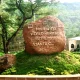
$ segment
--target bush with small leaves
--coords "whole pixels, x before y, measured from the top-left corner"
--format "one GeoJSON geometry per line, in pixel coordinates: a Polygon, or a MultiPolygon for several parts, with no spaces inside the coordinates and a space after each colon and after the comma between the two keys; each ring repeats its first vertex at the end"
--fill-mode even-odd
{"type": "Polygon", "coordinates": [[[16,72],[16,68],[14,66],[10,68],[5,70],[5,71],[0,74],[2,75],[9,75],[17,73],[16,72]]]}

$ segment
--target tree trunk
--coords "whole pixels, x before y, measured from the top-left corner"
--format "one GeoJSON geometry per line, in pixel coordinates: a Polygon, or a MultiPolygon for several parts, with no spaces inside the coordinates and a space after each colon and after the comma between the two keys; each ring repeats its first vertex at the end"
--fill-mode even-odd
{"type": "Polygon", "coordinates": [[[25,19],[23,19],[22,23],[21,23],[16,31],[17,32],[14,32],[12,36],[7,40],[6,45],[6,51],[8,54],[9,49],[9,45],[11,41],[16,35],[23,26],[25,22],[25,19]]]}
{"type": "Polygon", "coordinates": [[[2,29],[2,40],[3,46],[3,50],[5,54],[9,52],[6,50],[8,50],[6,46],[6,36],[5,38],[6,34],[5,36],[5,31],[6,30],[2,29]]]}
{"type": "MultiPolygon", "coordinates": [[[[3,18],[2,17],[1,15],[0,18],[0,23],[2,26],[2,34],[3,48],[5,49],[3,49],[5,54],[8,53],[9,49],[9,45],[11,41],[16,35],[23,26],[25,22],[27,19],[31,19],[33,17],[35,9],[37,6],[36,7],[35,6],[33,10],[33,3],[31,6],[31,16],[27,17],[26,17],[24,12],[21,7],[21,0],[16,0],[16,6],[21,13],[22,13],[23,17],[22,19],[23,19],[21,24],[19,26],[17,30],[13,33],[11,37],[8,38],[7,35],[7,31],[5,23],[3,18]]],[[[1,0],[0,0],[0,4],[1,4],[1,0]]]]}
{"type": "Polygon", "coordinates": [[[6,48],[7,36],[7,31],[4,21],[0,15],[0,20],[2,27],[2,36],[1,34],[2,38],[3,50],[5,54],[8,52],[8,49],[6,49],[7,47],[6,48]]]}
{"type": "Polygon", "coordinates": [[[4,21],[0,15],[0,20],[2,27],[2,37],[3,49],[4,53],[7,54],[9,50],[9,44],[11,41],[16,35],[23,26],[26,20],[27,19],[23,19],[22,23],[21,23],[16,31],[17,32],[14,32],[12,36],[9,38],[7,38],[7,32],[6,27],[4,21]]]}
{"type": "Polygon", "coordinates": [[[6,51],[5,50],[6,48],[5,43],[6,45],[4,37],[2,34],[2,38],[3,48],[4,54],[6,51]]]}

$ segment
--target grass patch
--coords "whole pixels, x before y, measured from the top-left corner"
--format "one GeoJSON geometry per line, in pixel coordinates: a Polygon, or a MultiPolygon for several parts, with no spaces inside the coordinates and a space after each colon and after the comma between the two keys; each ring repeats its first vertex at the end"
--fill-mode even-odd
{"type": "Polygon", "coordinates": [[[13,74],[18,75],[60,75],[67,74],[65,75],[70,74],[76,74],[80,73],[80,54],[76,53],[78,54],[72,53],[74,52],[64,51],[60,53],[58,53],[47,55],[38,54],[32,55],[27,53],[23,51],[16,54],[16,56],[17,60],[16,58],[16,65],[14,66],[16,70],[17,71],[13,74]]]}

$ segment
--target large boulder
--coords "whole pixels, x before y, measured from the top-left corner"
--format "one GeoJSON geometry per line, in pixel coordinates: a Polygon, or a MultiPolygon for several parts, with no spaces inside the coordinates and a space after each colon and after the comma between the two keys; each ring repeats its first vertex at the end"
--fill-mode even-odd
{"type": "Polygon", "coordinates": [[[24,26],[23,31],[23,35],[25,43],[25,49],[28,53],[33,54],[37,53],[40,54],[49,54],[57,52],[59,52],[63,51],[65,47],[65,42],[66,44],[65,40],[64,25],[58,18],[52,16],[49,16],[45,17],[37,21],[31,23],[27,25],[27,24],[24,26]]]}

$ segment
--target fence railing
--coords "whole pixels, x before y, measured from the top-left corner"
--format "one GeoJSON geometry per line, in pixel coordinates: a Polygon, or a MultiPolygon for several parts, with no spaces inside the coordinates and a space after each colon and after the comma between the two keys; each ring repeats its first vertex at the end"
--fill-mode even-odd
{"type": "Polygon", "coordinates": [[[80,75],[66,75],[68,76],[64,75],[60,75],[48,76],[49,75],[42,76],[44,75],[40,76],[34,76],[20,75],[1,75],[0,78],[0,80],[80,80],[80,75]]]}

